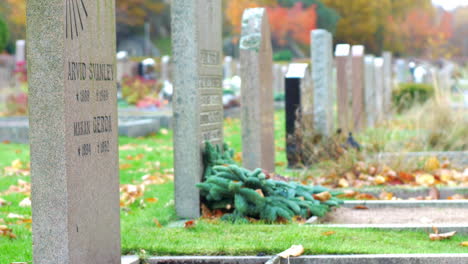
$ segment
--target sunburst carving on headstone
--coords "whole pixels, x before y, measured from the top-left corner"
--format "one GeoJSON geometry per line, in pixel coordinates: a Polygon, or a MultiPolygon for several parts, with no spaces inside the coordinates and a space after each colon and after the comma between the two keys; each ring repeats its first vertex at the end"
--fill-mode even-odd
{"type": "Polygon", "coordinates": [[[74,39],[74,37],[78,37],[80,31],[84,30],[83,20],[88,17],[88,13],[83,0],[66,0],[66,7],[65,5],[66,11],[66,31],[65,29],[66,38],[74,39]]]}

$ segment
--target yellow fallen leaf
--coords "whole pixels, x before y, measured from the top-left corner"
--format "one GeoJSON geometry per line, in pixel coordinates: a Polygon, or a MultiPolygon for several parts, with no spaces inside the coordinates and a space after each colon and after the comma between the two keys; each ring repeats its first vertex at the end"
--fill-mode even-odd
{"type": "Polygon", "coordinates": [[[381,176],[382,175],[377,175],[374,179],[374,183],[377,185],[381,185],[385,183],[386,183],[386,181],[385,177],[381,176]]]}
{"type": "Polygon", "coordinates": [[[170,132],[166,129],[164,128],[160,130],[161,134],[166,135],[170,132]]]}
{"type": "Polygon", "coordinates": [[[440,163],[437,157],[430,157],[426,162],[424,167],[426,171],[432,171],[436,170],[440,168],[440,163]]]}
{"type": "Polygon", "coordinates": [[[342,178],[342,179],[339,180],[338,185],[338,186],[342,188],[346,188],[349,187],[349,184],[347,180],[342,178]]]}
{"type": "Polygon", "coordinates": [[[468,241],[463,241],[465,242],[461,242],[460,245],[464,247],[468,247],[468,241]]]}
{"type": "Polygon", "coordinates": [[[452,237],[456,234],[456,231],[451,232],[439,234],[430,234],[429,236],[430,240],[435,241],[441,240],[448,239],[452,237]]]}
{"type": "Polygon", "coordinates": [[[420,174],[416,175],[416,183],[423,186],[431,186],[435,184],[435,178],[433,175],[429,174],[425,173],[427,174],[420,174]]]}
{"type": "Polygon", "coordinates": [[[327,201],[332,198],[332,195],[327,191],[325,192],[324,192],[317,194],[316,194],[312,196],[317,200],[324,202],[327,201]]]}
{"type": "Polygon", "coordinates": [[[288,249],[284,251],[277,255],[284,259],[286,259],[290,257],[296,257],[302,255],[304,252],[304,247],[301,245],[293,245],[288,249]]]}
{"type": "Polygon", "coordinates": [[[17,159],[12,162],[12,166],[10,166],[16,169],[19,169],[23,167],[23,163],[18,159],[17,159]]]}
{"type": "Polygon", "coordinates": [[[120,164],[119,167],[121,170],[125,170],[130,168],[133,166],[130,164],[120,164]]]}

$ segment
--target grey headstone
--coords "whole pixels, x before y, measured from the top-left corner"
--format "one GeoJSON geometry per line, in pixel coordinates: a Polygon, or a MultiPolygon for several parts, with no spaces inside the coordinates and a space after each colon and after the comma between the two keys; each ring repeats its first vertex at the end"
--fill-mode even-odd
{"type": "Polygon", "coordinates": [[[215,0],[179,0],[172,2],[171,10],[172,16],[173,59],[174,67],[174,89],[173,108],[175,179],[175,205],[178,216],[184,218],[195,218],[200,216],[200,200],[199,191],[195,185],[201,181],[203,172],[202,151],[205,140],[217,144],[222,144],[223,140],[222,68],[222,30],[221,1],[215,0]]]}
{"type": "Polygon", "coordinates": [[[312,30],[311,35],[312,40],[311,43],[312,71],[312,83],[314,98],[320,98],[320,100],[316,100],[313,104],[314,111],[314,129],[319,133],[326,136],[331,136],[333,132],[334,121],[333,114],[334,96],[332,86],[332,67],[333,63],[332,48],[332,35],[325,30],[322,29],[312,30]]]}
{"type": "Polygon", "coordinates": [[[352,89],[352,68],[351,48],[349,44],[337,44],[335,52],[335,58],[337,70],[337,105],[338,125],[341,130],[346,134],[353,129],[352,122],[352,103],[351,99],[352,89]]]}
{"type": "Polygon", "coordinates": [[[392,53],[387,51],[386,50],[383,54],[384,63],[383,67],[384,75],[384,90],[383,97],[385,118],[388,118],[391,112],[392,100],[393,80],[392,57],[392,53]]]}
{"type": "Polygon", "coordinates": [[[270,30],[266,9],[262,8],[251,8],[244,11],[242,22],[242,31],[240,42],[241,78],[242,78],[241,97],[242,142],[243,148],[242,154],[244,167],[251,169],[261,168],[273,172],[275,168],[274,119],[274,111],[272,61],[272,52],[270,30]]]}
{"type": "Polygon", "coordinates": [[[28,57],[32,191],[33,241],[33,263],[61,264],[104,263],[120,263],[120,223],[117,121],[116,60],[115,2],[111,0],[92,0],[74,1],[52,0],[28,0],[27,5],[27,53],[28,57]]]}
{"type": "Polygon", "coordinates": [[[384,105],[383,107],[384,93],[384,71],[383,67],[384,63],[383,58],[379,57],[374,59],[374,66],[375,66],[374,70],[375,78],[374,77],[375,85],[375,91],[376,109],[375,107],[376,123],[377,123],[381,121],[383,117],[384,105]]]}
{"type": "Polygon", "coordinates": [[[364,52],[365,48],[361,45],[353,45],[352,48],[352,99],[351,97],[352,105],[352,119],[354,131],[357,132],[364,128],[364,120],[365,116],[364,99],[365,95],[364,86],[364,52]]]}
{"type": "Polygon", "coordinates": [[[375,79],[375,74],[374,55],[366,55],[364,61],[365,67],[364,72],[365,98],[365,116],[366,122],[368,127],[373,127],[376,122],[376,101],[375,96],[376,98],[375,79]]]}

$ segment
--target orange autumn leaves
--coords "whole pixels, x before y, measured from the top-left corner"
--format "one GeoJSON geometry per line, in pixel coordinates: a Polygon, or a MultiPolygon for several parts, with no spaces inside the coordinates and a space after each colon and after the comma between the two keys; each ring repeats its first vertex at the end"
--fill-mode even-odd
{"type": "Polygon", "coordinates": [[[252,0],[230,0],[226,9],[226,16],[228,21],[233,28],[234,34],[241,34],[241,29],[242,15],[245,9],[256,7],[267,7],[267,8],[272,36],[277,43],[282,46],[286,44],[290,38],[301,44],[310,44],[310,31],[317,28],[317,17],[315,5],[305,8],[301,2],[296,3],[292,8],[283,7],[278,5],[276,1],[266,0],[250,1],[252,0]]]}
{"type": "Polygon", "coordinates": [[[357,162],[353,168],[343,173],[338,174],[332,173],[320,178],[309,177],[308,180],[316,184],[320,184],[327,187],[338,188],[350,188],[348,187],[359,188],[369,186],[374,186],[387,185],[394,186],[398,185],[431,187],[439,185],[452,186],[468,186],[468,168],[463,170],[459,170],[452,168],[449,162],[440,162],[435,156],[427,160],[421,169],[409,171],[401,170],[397,170],[385,165],[366,164],[365,162],[357,162]]]}

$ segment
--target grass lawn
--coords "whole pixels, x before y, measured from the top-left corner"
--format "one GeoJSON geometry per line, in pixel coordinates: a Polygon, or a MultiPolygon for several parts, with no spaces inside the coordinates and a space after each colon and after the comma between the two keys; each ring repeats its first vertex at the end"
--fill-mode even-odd
{"type": "MultiPolygon", "coordinates": [[[[450,240],[438,242],[429,241],[427,234],[420,232],[396,232],[372,230],[320,229],[293,224],[272,226],[261,224],[243,225],[201,221],[192,229],[165,227],[168,223],[176,219],[174,208],[173,183],[170,179],[165,183],[147,186],[143,199],[149,198],[158,198],[156,203],[146,202],[142,205],[138,202],[121,210],[122,236],[122,254],[135,254],[144,248],[150,255],[255,255],[259,253],[273,254],[283,250],[294,244],[303,244],[308,254],[407,253],[467,253],[468,249],[458,245],[463,241],[468,241],[468,236],[456,236],[450,240]],[[336,231],[330,235],[323,235],[328,231],[336,231]],[[155,219],[163,226],[158,228],[155,219]]],[[[10,213],[22,215],[27,219],[31,218],[31,208],[23,208],[18,205],[28,195],[15,192],[8,194],[4,193],[13,185],[18,185],[18,180],[29,182],[29,176],[8,175],[6,167],[12,166],[13,161],[20,160],[25,168],[29,162],[29,149],[28,145],[0,144],[0,197],[10,204],[0,206],[0,225],[7,225],[18,238],[14,239],[0,236],[0,264],[23,261],[31,261],[32,255],[31,224],[27,221],[21,221],[16,218],[7,218],[10,213]]],[[[141,139],[120,138],[120,184],[137,184],[141,182],[144,175],[154,175],[168,180],[172,172],[173,163],[172,148],[172,132],[164,130],[156,135],[141,139]]],[[[286,157],[284,151],[284,113],[280,112],[276,118],[276,150],[277,172],[286,173],[286,157]]],[[[239,120],[228,120],[225,125],[226,142],[239,152],[241,148],[241,136],[239,120]]]]}

